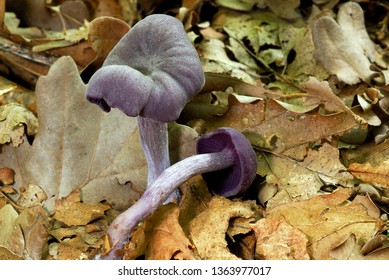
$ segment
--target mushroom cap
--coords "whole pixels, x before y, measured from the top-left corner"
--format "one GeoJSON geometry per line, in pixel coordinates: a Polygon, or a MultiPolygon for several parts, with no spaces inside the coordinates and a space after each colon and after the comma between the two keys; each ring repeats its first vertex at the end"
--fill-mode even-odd
{"type": "Polygon", "coordinates": [[[250,143],[244,135],[238,131],[232,128],[219,128],[213,132],[202,136],[198,139],[196,148],[198,154],[221,152],[221,151],[228,150],[233,153],[234,161],[233,165],[225,169],[212,172],[204,173],[202,175],[210,190],[213,194],[222,195],[227,197],[236,195],[245,191],[251,184],[255,178],[257,169],[257,164],[256,155],[250,143]]]}
{"type": "Polygon", "coordinates": [[[100,106],[104,111],[108,111],[112,108],[118,108],[126,114],[133,117],[138,115],[158,121],[165,122],[173,121],[177,119],[186,103],[202,88],[205,82],[205,78],[201,63],[196,50],[188,38],[181,22],[177,19],[171,16],[160,14],[155,14],[146,17],[134,25],[122,38],[111,51],[100,69],[96,71],[89,81],[86,93],[87,100],[100,106]]]}

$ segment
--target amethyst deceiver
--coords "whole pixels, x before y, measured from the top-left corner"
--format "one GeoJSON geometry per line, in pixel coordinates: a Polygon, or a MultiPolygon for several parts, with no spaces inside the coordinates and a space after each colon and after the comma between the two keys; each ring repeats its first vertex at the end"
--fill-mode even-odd
{"type": "Polygon", "coordinates": [[[117,259],[121,257],[115,251],[122,249],[130,234],[142,220],[146,219],[150,215],[182,184],[187,180],[197,174],[218,174],[207,184],[210,189],[226,195],[235,195],[246,190],[253,181],[256,175],[257,166],[256,155],[249,141],[239,132],[231,128],[221,128],[211,133],[203,136],[199,138],[197,147],[200,154],[194,155],[178,162],[164,170],[160,175],[146,190],[140,199],[131,207],[119,215],[110,225],[107,231],[110,241],[113,245],[111,250],[106,256],[102,256],[102,259],[117,259]]]}
{"type": "Polygon", "coordinates": [[[148,165],[148,185],[152,183],[164,169],[170,165],[168,146],[168,135],[166,123],[177,119],[186,103],[202,88],[205,82],[205,76],[197,52],[188,38],[181,22],[177,19],[171,16],[160,14],[155,14],[146,17],[134,25],[115,46],[108,55],[101,68],[94,73],[87,86],[86,97],[89,101],[98,105],[107,112],[113,108],[117,108],[127,115],[138,118],[139,133],[148,165]]]}

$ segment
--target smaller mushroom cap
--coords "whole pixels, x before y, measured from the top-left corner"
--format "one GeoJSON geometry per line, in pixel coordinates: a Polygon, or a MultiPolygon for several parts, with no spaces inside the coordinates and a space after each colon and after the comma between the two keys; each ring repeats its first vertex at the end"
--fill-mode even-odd
{"type": "Polygon", "coordinates": [[[100,106],[104,111],[108,111],[112,108],[118,108],[127,115],[134,117],[140,116],[162,122],[167,122],[176,120],[187,102],[202,88],[205,82],[205,78],[201,63],[196,50],[188,38],[181,22],[177,19],[171,16],[160,14],[155,14],[146,17],[134,25],[122,38],[110,52],[101,68],[94,73],[87,86],[86,96],[89,101],[100,106]]]}
{"type": "Polygon", "coordinates": [[[257,167],[256,155],[250,143],[245,136],[235,129],[229,128],[220,128],[209,134],[204,135],[198,139],[196,148],[198,154],[221,152],[227,150],[232,152],[235,159],[233,165],[225,169],[213,172],[204,173],[202,175],[208,186],[211,192],[218,195],[222,195],[227,197],[236,195],[245,191],[251,184],[255,178],[257,167]]]}

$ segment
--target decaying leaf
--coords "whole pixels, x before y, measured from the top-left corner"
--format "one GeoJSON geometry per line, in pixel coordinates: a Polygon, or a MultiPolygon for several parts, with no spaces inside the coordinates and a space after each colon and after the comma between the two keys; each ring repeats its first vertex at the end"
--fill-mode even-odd
{"type": "Polygon", "coordinates": [[[316,196],[318,192],[323,185],[340,185],[346,187],[353,187],[352,183],[353,177],[339,161],[339,153],[338,149],[328,144],[325,144],[317,150],[308,150],[308,151],[303,161],[296,160],[288,157],[281,157],[274,155],[263,155],[263,159],[259,161],[262,168],[263,175],[267,176],[266,183],[273,185],[277,185],[278,193],[268,201],[267,208],[270,209],[281,204],[292,201],[304,200],[316,196]]]}
{"type": "Polygon", "coordinates": [[[20,207],[29,208],[27,207],[32,207],[37,205],[41,205],[47,198],[47,196],[43,190],[39,186],[32,184],[28,184],[24,191],[22,192],[21,193],[17,203],[20,207]]]}
{"type": "Polygon", "coordinates": [[[84,96],[85,86],[80,77],[74,61],[69,57],[62,57],[53,65],[48,75],[40,78],[36,88],[36,94],[40,128],[32,145],[25,141],[16,149],[6,146],[0,158],[0,164],[6,164],[15,171],[15,186],[27,186],[27,184],[36,184],[44,190],[48,197],[45,205],[52,211],[56,199],[66,196],[74,189],[81,189],[84,202],[93,204],[105,200],[118,209],[122,209],[128,206],[140,196],[146,184],[146,165],[136,128],[136,119],[127,117],[118,110],[114,110],[106,115],[101,109],[87,101],[84,96]]]}
{"type": "Polygon", "coordinates": [[[279,221],[264,218],[259,220],[252,227],[256,235],[257,240],[256,249],[256,258],[268,260],[289,260],[293,259],[298,260],[308,260],[309,256],[306,248],[308,241],[304,234],[296,228],[281,220],[277,220],[279,221]]]}
{"type": "Polygon", "coordinates": [[[369,216],[364,206],[356,201],[349,201],[351,189],[341,189],[327,195],[320,195],[304,201],[294,202],[281,205],[272,209],[267,213],[266,218],[274,220],[284,220],[289,224],[295,227],[305,234],[308,239],[308,253],[312,259],[331,259],[330,251],[339,245],[345,237],[354,234],[358,243],[363,245],[373,235],[376,230],[377,219],[369,216]]]}
{"type": "Polygon", "coordinates": [[[387,160],[376,166],[372,166],[369,162],[363,164],[355,163],[351,163],[348,169],[353,175],[359,179],[364,182],[372,183],[379,186],[389,188],[389,161],[387,160]]]}
{"type": "Polygon", "coordinates": [[[224,259],[235,260],[239,258],[230,252],[227,247],[227,242],[225,238],[226,233],[229,226],[230,219],[239,217],[248,218],[252,218],[255,214],[252,202],[233,202],[223,197],[215,196],[210,202],[207,209],[196,216],[190,223],[190,235],[201,259],[224,259]]]}
{"type": "Polygon", "coordinates": [[[323,16],[313,22],[312,32],[315,45],[317,58],[329,73],[337,75],[338,79],[348,84],[355,84],[361,81],[369,82],[376,73],[370,70],[371,63],[375,62],[382,65],[382,59],[376,50],[374,44],[369,37],[365,27],[363,11],[357,2],[349,2],[340,7],[337,18],[338,22],[328,16],[323,16]]]}
{"type": "Polygon", "coordinates": [[[49,218],[47,212],[39,204],[37,206],[26,208],[22,211],[16,221],[19,225],[23,233],[24,243],[24,258],[27,259],[40,260],[45,258],[48,245],[49,236],[47,231],[48,223],[49,218]]]}
{"type": "Polygon", "coordinates": [[[125,33],[129,31],[130,27],[129,25],[122,21],[112,17],[102,16],[94,19],[88,26],[88,39],[97,55],[96,59],[94,60],[94,64],[101,66],[104,60],[108,54],[121,38],[125,33]]]}
{"type": "Polygon", "coordinates": [[[6,167],[2,167],[1,169],[0,167],[0,182],[4,185],[8,185],[13,183],[14,181],[14,171],[11,169],[6,167]]]}
{"type": "Polygon", "coordinates": [[[19,146],[23,141],[23,137],[25,133],[25,129],[24,124],[26,128],[27,135],[36,135],[38,128],[38,120],[35,115],[24,107],[16,104],[8,104],[0,107],[0,144],[3,144],[11,142],[14,147],[19,146]]]}
{"type": "Polygon", "coordinates": [[[350,129],[357,124],[359,119],[349,112],[342,112],[326,116],[321,115],[317,110],[302,114],[292,112],[286,109],[273,100],[266,101],[258,100],[251,103],[240,103],[235,96],[229,95],[229,107],[226,113],[222,116],[212,116],[201,126],[206,132],[215,130],[219,127],[226,126],[232,127],[244,132],[254,146],[269,149],[275,152],[282,152],[300,145],[314,142],[324,138],[339,134],[350,129]]]}
{"type": "Polygon", "coordinates": [[[125,250],[124,259],[134,259],[145,254],[145,258],[151,260],[168,260],[172,259],[176,260],[191,259],[196,259],[193,246],[185,235],[181,227],[178,222],[179,210],[178,206],[173,203],[170,203],[162,206],[147,219],[137,230],[133,235],[125,250]]]}
{"type": "Polygon", "coordinates": [[[224,43],[222,41],[214,39],[210,39],[212,40],[202,42],[199,47],[202,54],[201,57],[201,61],[205,72],[222,73],[227,73],[234,77],[239,78],[249,83],[255,83],[255,79],[259,79],[259,76],[253,71],[249,72],[249,67],[241,63],[231,60],[227,55],[224,43]]]}
{"type": "Polygon", "coordinates": [[[13,254],[22,259],[23,253],[24,241],[21,235],[20,228],[17,227],[17,221],[18,214],[14,208],[11,205],[7,204],[0,209],[0,229],[1,227],[0,236],[0,245],[6,249],[13,254]]]}
{"type": "Polygon", "coordinates": [[[9,203],[0,209],[0,246],[3,246],[8,252],[9,257],[20,259],[33,259],[40,260],[44,255],[45,246],[47,246],[48,236],[46,229],[48,218],[47,214],[41,206],[24,209],[19,215],[16,211],[9,203]],[[9,253],[13,253],[10,256],[9,253]]]}
{"type": "Polygon", "coordinates": [[[82,203],[80,200],[80,192],[76,190],[66,197],[56,201],[56,204],[54,210],[55,213],[53,218],[58,221],[63,223],[68,226],[72,226],[85,225],[99,218],[101,218],[110,207],[108,205],[98,204],[92,204],[82,203]]]}

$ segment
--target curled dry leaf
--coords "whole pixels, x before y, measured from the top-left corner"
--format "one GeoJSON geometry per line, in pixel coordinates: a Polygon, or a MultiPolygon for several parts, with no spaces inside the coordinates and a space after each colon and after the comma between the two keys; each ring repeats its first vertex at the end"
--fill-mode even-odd
{"type": "Polygon", "coordinates": [[[8,185],[13,183],[14,181],[14,171],[11,169],[6,167],[2,167],[1,169],[0,167],[0,182],[4,185],[8,185]]]}
{"type": "Polygon", "coordinates": [[[190,235],[201,259],[214,259],[235,260],[240,258],[231,253],[227,247],[227,243],[225,236],[229,226],[230,219],[239,217],[248,218],[246,219],[252,218],[255,214],[253,204],[253,202],[233,202],[223,197],[215,196],[210,202],[207,209],[196,216],[190,223],[190,235]]]}
{"type": "Polygon", "coordinates": [[[178,221],[179,213],[179,209],[177,205],[173,203],[169,203],[160,207],[157,211],[152,214],[133,235],[130,241],[126,246],[124,254],[124,259],[135,259],[144,254],[147,260],[168,260],[172,259],[177,260],[187,260],[196,259],[194,252],[193,246],[184,233],[178,221]]]}
{"type": "Polygon", "coordinates": [[[35,115],[24,107],[16,104],[8,104],[0,107],[0,144],[12,142],[13,146],[16,147],[20,145],[23,141],[23,137],[25,133],[25,124],[27,135],[31,136],[36,134],[38,129],[38,120],[35,115]]]}
{"type": "Polygon", "coordinates": [[[375,184],[375,185],[387,188],[389,187],[389,160],[387,160],[376,166],[372,166],[369,162],[363,164],[355,163],[351,163],[348,168],[349,172],[359,179],[364,182],[371,183],[375,184]]]}
{"type": "Polygon", "coordinates": [[[123,35],[129,31],[130,26],[121,20],[111,17],[105,16],[101,16],[91,21],[88,26],[88,40],[91,45],[97,56],[93,62],[95,66],[101,66],[108,54],[123,36],[123,35]]]}
{"type": "Polygon", "coordinates": [[[308,260],[309,256],[306,248],[308,241],[306,236],[298,229],[281,220],[265,219],[258,220],[252,227],[255,233],[257,239],[256,250],[256,258],[268,260],[308,260]]]}

